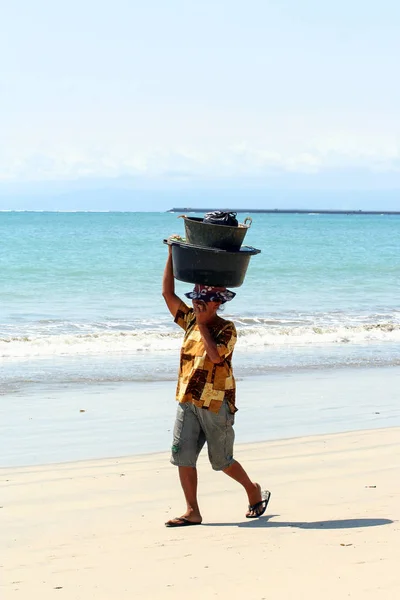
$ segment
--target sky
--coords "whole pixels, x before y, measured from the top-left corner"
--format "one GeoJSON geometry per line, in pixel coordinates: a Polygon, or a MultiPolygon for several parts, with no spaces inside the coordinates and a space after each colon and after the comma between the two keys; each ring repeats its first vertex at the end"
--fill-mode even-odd
{"type": "Polygon", "coordinates": [[[333,2],[286,0],[95,0],[14,0],[3,5],[0,26],[0,209],[43,208],[142,208],[141,190],[156,209],[166,207],[175,199],[192,201],[219,193],[242,204],[245,198],[256,207],[269,207],[270,193],[278,206],[304,204],[311,195],[326,192],[326,208],[400,208],[400,88],[399,67],[400,45],[400,2],[396,0],[337,0],[333,2]],[[352,206],[352,191],[359,193],[357,206],[352,206]]]}

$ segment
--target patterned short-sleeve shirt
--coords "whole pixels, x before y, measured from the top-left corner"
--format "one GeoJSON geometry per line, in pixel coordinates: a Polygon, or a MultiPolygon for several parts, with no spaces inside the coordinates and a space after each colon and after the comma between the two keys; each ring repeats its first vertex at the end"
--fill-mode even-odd
{"type": "Polygon", "coordinates": [[[221,357],[221,362],[217,364],[212,362],[208,357],[204,347],[193,309],[188,307],[185,303],[181,302],[175,317],[175,322],[186,331],[181,350],[179,374],[176,394],[176,398],[180,403],[191,402],[201,408],[207,409],[215,413],[219,411],[223,401],[227,402],[232,414],[237,410],[235,404],[236,387],[232,369],[231,359],[237,336],[235,325],[231,321],[220,319],[217,325],[209,329],[217,345],[218,352],[221,357]]]}

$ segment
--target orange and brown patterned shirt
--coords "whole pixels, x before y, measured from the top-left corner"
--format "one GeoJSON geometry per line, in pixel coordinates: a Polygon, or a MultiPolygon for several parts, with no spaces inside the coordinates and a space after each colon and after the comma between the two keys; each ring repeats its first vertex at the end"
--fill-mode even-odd
{"type": "Polygon", "coordinates": [[[218,352],[221,357],[221,363],[215,364],[207,356],[197,324],[193,309],[189,307],[182,301],[175,316],[175,322],[186,331],[181,350],[179,376],[176,394],[176,398],[180,403],[191,402],[197,406],[218,414],[223,401],[226,400],[232,413],[236,412],[235,399],[236,387],[231,364],[232,354],[237,338],[235,325],[230,321],[222,319],[217,325],[209,329],[217,345],[218,352]]]}

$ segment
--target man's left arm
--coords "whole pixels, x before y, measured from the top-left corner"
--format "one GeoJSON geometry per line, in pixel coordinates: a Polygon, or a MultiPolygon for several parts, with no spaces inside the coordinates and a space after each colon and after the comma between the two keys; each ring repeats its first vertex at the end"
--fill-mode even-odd
{"type": "Polygon", "coordinates": [[[221,358],[219,353],[217,344],[213,338],[208,327],[204,324],[198,323],[198,326],[202,339],[208,357],[213,363],[217,364],[223,362],[224,358],[221,358]]]}
{"type": "Polygon", "coordinates": [[[216,340],[214,339],[206,325],[198,323],[199,329],[207,355],[212,362],[216,364],[222,363],[226,357],[232,354],[237,338],[236,329],[232,323],[223,329],[218,335],[216,340]]]}

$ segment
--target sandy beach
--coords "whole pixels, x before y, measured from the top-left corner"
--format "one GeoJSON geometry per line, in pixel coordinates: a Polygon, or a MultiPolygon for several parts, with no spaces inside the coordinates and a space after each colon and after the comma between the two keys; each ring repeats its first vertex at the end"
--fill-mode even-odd
{"type": "Polygon", "coordinates": [[[387,429],[293,439],[237,446],[236,457],[245,465],[252,477],[273,492],[266,516],[258,520],[245,520],[246,501],[243,491],[227,477],[210,469],[205,455],[199,462],[200,500],[204,523],[199,527],[168,529],[162,525],[167,518],[181,514],[183,502],[175,468],[170,465],[166,454],[159,454],[42,466],[3,468],[0,472],[2,487],[0,508],[1,538],[1,556],[0,587],[2,600],[62,598],[70,600],[136,598],[228,598],[273,599],[309,598],[340,599],[345,598],[394,600],[400,596],[399,552],[400,428],[387,429]]]}

